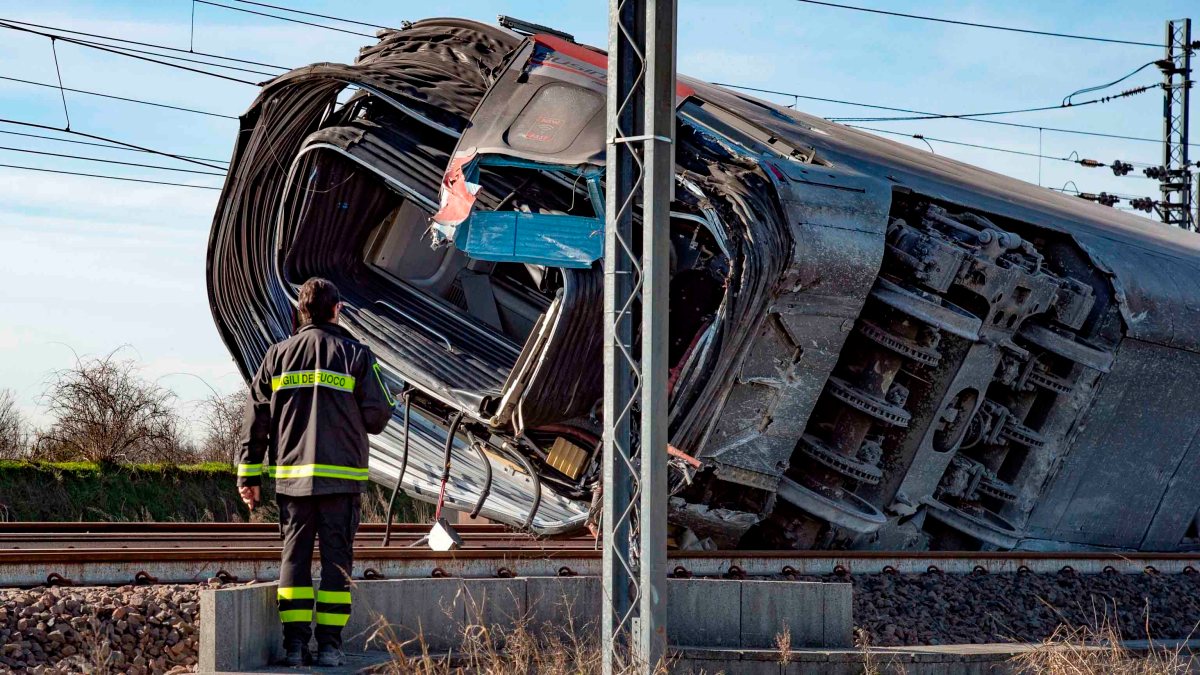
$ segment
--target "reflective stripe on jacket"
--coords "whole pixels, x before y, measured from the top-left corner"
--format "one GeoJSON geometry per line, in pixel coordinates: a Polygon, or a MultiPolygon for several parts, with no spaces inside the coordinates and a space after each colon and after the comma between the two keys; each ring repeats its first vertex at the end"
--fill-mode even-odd
{"type": "Polygon", "coordinates": [[[368,480],[368,434],[380,433],[387,425],[395,402],[385,386],[379,367],[368,347],[353,339],[343,328],[334,324],[307,325],[294,336],[269,348],[250,386],[241,444],[237,460],[238,486],[259,485],[264,474],[276,480],[276,492],[292,496],[360,492],[362,484],[368,480]]]}

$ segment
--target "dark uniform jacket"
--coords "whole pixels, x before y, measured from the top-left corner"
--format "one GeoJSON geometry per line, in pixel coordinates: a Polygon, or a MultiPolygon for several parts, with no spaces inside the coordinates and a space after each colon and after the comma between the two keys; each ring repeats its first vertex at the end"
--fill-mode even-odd
{"type": "Polygon", "coordinates": [[[316,324],[303,327],[296,335],[269,348],[250,387],[237,462],[238,486],[260,485],[263,474],[275,478],[277,493],[292,496],[361,492],[362,486],[368,479],[368,434],[379,434],[387,425],[395,403],[385,385],[371,351],[336,324],[316,324]]]}

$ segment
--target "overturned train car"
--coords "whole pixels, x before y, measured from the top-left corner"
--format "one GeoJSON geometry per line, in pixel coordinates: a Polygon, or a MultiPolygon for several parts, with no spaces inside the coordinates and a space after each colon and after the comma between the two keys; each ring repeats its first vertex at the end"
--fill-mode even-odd
{"type": "MultiPolygon", "coordinates": [[[[1198,237],[682,77],[677,90],[675,197],[671,215],[670,356],[671,521],[681,544],[770,548],[1195,550],[1200,496],[1200,424],[1192,396],[1200,375],[1200,254],[1198,237]]],[[[315,64],[270,80],[244,117],[210,239],[207,280],[216,324],[244,374],[254,371],[269,344],[292,333],[295,287],[312,274],[335,279],[345,295],[344,326],[373,348],[403,406],[371,447],[371,478],[429,501],[437,496],[445,452],[451,460],[447,505],[546,535],[584,527],[599,484],[604,128],[604,55],[553,36],[524,36],[469,21],[437,19],[385,32],[350,65],[315,64]]]]}

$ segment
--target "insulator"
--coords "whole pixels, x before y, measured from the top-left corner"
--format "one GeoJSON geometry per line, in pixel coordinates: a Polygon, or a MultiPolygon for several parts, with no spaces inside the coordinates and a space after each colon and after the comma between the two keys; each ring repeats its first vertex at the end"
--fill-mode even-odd
{"type": "Polygon", "coordinates": [[[1120,198],[1115,195],[1113,195],[1103,192],[1097,197],[1097,202],[1105,206],[1111,207],[1120,202],[1120,198]]]}
{"type": "Polygon", "coordinates": [[[1130,205],[1133,209],[1148,212],[1152,212],[1154,205],[1154,199],[1146,197],[1131,200],[1130,205]]]}
{"type": "Polygon", "coordinates": [[[1133,169],[1132,164],[1119,160],[1115,160],[1111,167],[1115,176],[1124,176],[1129,174],[1133,169]]]}
{"type": "Polygon", "coordinates": [[[1102,162],[1091,159],[1081,159],[1076,161],[1079,164],[1086,167],[1101,167],[1106,165],[1102,162]]]}

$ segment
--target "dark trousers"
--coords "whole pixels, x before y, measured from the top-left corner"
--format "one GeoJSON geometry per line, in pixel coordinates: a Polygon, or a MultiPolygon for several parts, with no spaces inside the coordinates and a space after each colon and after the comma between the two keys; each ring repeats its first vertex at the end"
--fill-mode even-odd
{"type": "Polygon", "coordinates": [[[316,637],[318,644],[340,648],[342,627],[346,624],[351,612],[350,583],[353,541],[360,519],[360,494],[333,494],[303,497],[294,497],[278,494],[283,551],[278,596],[285,645],[297,643],[307,645],[312,635],[312,621],[316,619],[316,637]],[[320,540],[321,576],[319,589],[314,593],[311,567],[315,541],[318,536],[320,540]]]}

